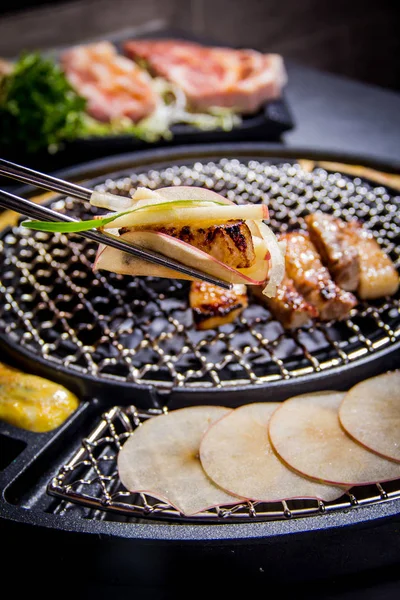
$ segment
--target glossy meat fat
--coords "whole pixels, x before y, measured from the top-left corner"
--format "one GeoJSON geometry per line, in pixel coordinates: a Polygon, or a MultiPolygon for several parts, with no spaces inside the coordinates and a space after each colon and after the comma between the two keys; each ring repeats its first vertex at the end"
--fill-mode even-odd
{"type": "Polygon", "coordinates": [[[189,300],[193,315],[193,319],[196,329],[202,330],[215,328],[232,322],[241,314],[248,304],[246,285],[235,284],[231,290],[227,290],[204,282],[192,282],[190,291],[189,300]]]}
{"type": "Polygon", "coordinates": [[[304,297],[306,301],[315,307],[321,320],[341,319],[346,317],[357,302],[354,296],[338,287],[331,278],[328,270],[322,263],[317,250],[306,232],[299,231],[280,235],[279,239],[286,242],[286,270],[288,277],[292,279],[296,288],[304,297]]]}
{"type": "Polygon", "coordinates": [[[265,304],[277,320],[279,320],[285,329],[294,329],[305,325],[309,320],[318,316],[318,312],[315,307],[309,304],[297,290],[294,285],[293,281],[286,274],[283,280],[278,287],[276,296],[272,298],[266,297],[262,292],[262,287],[252,286],[252,292],[261,303],[265,304]]]}
{"type": "Polygon", "coordinates": [[[365,229],[359,224],[355,222],[351,224],[351,231],[356,242],[359,253],[360,261],[360,277],[358,290],[358,294],[361,299],[373,299],[385,296],[390,296],[395,294],[399,287],[399,275],[393,263],[390,258],[382,249],[371,233],[365,229]]]}
{"type": "Polygon", "coordinates": [[[338,286],[347,291],[354,291],[358,288],[360,276],[360,261],[358,247],[350,230],[349,224],[342,220],[325,213],[320,212],[309,215],[305,218],[311,240],[317,249],[321,257],[322,262],[328,269],[332,277],[338,286]]]}
{"type": "MultiPolygon", "coordinates": [[[[256,259],[252,237],[250,230],[247,224],[242,221],[233,220],[224,224],[216,225],[212,225],[208,227],[199,227],[192,225],[179,226],[169,225],[154,227],[145,226],[146,231],[154,230],[179,239],[203,251],[227,265],[234,268],[247,268],[252,266],[256,259]]],[[[121,229],[120,234],[126,233],[129,229],[121,229]]]]}

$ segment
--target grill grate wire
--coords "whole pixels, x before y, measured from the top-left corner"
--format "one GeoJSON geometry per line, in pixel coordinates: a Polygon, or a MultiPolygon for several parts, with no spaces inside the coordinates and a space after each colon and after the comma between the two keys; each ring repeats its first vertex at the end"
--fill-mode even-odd
{"type": "Polygon", "coordinates": [[[48,492],[63,501],[54,510],[59,514],[64,514],[77,505],[87,508],[86,518],[103,519],[111,512],[116,518],[135,519],[149,519],[197,523],[243,522],[245,520],[256,520],[269,521],[321,515],[329,512],[349,509],[359,506],[384,502],[400,497],[400,480],[367,486],[358,486],[350,490],[339,499],[328,503],[317,500],[294,500],[270,503],[253,502],[239,503],[233,506],[210,509],[191,517],[185,517],[167,503],[159,501],[146,494],[133,494],[126,491],[120,482],[117,469],[117,458],[119,450],[127,439],[138,426],[147,419],[163,413],[159,410],[142,411],[133,406],[127,407],[115,407],[104,413],[97,426],[89,436],[83,440],[80,448],[67,464],[63,466],[48,485],[48,492]]]}
{"type": "MultiPolygon", "coordinates": [[[[313,323],[293,332],[284,330],[265,307],[251,301],[238,321],[215,330],[199,332],[194,330],[188,302],[188,284],[184,282],[145,278],[129,278],[110,273],[92,273],[92,266],[96,250],[95,245],[74,235],[48,234],[15,227],[0,239],[0,292],[4,298],[0,310],[0,336],[17,343],[34,358],[39,356],[55,369],[61,365],[76,375],[93,375],[101,381],[128,382],[162,388],[223,388],[240,385],[254,385],[312,374],[350,363],[397,342],[400,336],[400,296],[368,303],[362,301],[342,323],[313,323]]],[[[212,189],[238,202],[269,202],[271,227],[277,232],[303,226],[302,217],[317,209],[348,219],[362,218],[399,269],[400,263],[400,199],[382,186],[373,186],[361,179],[317,169],[309,174],[297,164],[224,159],[217,162],[199,162],[109,178],[96,189],[128,195],[137,186],[154,188],[171,185],[198,185],[212,189]]],[[[52,202],[52,208],[82,218],[89,218],[100,212],[87,203],[69,198],[62,198],[52,202]]]]}

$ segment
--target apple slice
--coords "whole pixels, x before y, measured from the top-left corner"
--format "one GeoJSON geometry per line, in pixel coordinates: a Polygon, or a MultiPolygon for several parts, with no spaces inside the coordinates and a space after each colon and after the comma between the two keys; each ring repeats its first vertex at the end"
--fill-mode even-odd
{"type": "Polygon", "coordinates": [[[233,205],[234,203],[230,200],[219,194],[211,190],[205,188],[194,186],[170,186],[172,187],[159,188],[156,192],[166,200],[192,200],[199,201],[214,202],[233,205]]]}
{"type": "MultiPolygon", "coordinates": [[[[210,275],[218,277],[227,282],[249,285],[262,285],[268,277],[269,265],[268,260],[260,260],[259,269],[257,273],[260,279],[254,279],[245,275],[240,271],[228,266],[201,250],[178,239],[160,232],[148,231],[129,231],[122,235],[121,239],[131,242],[141,247],[156,251],[165,256],[170,257],[188,266],[196,268],[210,275]]],[[[189,278],[173,270],[143,261],[123,252],[110,247],[100,246],[94,264],[94,270],[102,269],[122,274],[164,277],[171,278],[189,278]]]]}
{"type": "Polygon", "coordinates": [[[351,388],[344,398],[339,410],[339,417],[342,427],[356,440],[371,450],[383,456],[400,462],[400,371],[390,372],[365,380],[351,388]]]}
{"type": "Polygon", "coordinates": [[[343,489],[315,482],[296,473],[286,466],[278,457],[271,446],[268,435],[268,425],[271,415],[279,405],[278,403],[256,403],[243,406],[231,412],[214,423],[205,434],[200,446],[200,459],[203,467],[207,474],[216,484],[232,494],[256,501],[277,501],[295,498],[317,498],[327,501],[337,499],[345,493],[343,489]]]}
{"type": "Polygon", "coordinates": [[[344,392],[327,391],[297,396],[283,402],[270,419],[269,432],[272,445],[281,458],[294,469],[303,474],[317,480],[344,486],[349,486],[382,482],[400,478],[400,464],[382,457],[370,451],[350,438],[341,427],[338,414],[340,405],[344,397],[344,392]]]}
{"type": "MultiPolygon", "coordinates": [[[[148,225],[155,226],[169,224],[179,225],[180,224],[187,225],[200,223],[205,225],[209,223],[213,225],[220,224],[232,220],[260,220],[268,218],[268,209],[266,205],[259,204],[255,205],[248,204],[244,205],[220,205],[207,202],[207,206],[202,206],[201,203],[197,206],[187,207],[182,207],[183,200],[170,201],[164,201],[161,206],[157,203],[141,207],[141,210],[134,209],[125,213],[118,217],[111,223],[105,225],[105,228],[110,227],[122,228],[125,227],[142,227],[148,225]]],[[[197,202],[193,200],[188,202],[197,202]]]]}
{"type": "Polygon", "coordinates": [[[131,197],[127,197],[115,194],[105,192],[101,192],[94,190],[91,195],[90,200],[90,204],[101,208],[105,208],[109,210],[118,212],[126,210],[134,206],[135,202],[131,197]]]}
{"type": "Polygon", "coordinates": [[[234,204],[233,202],[214,192],[204,188],[193,186],[173,186],[153,190],[143,187],[138,187],[132,197],[127,197],[105,192],[101,192],[94,190],[91,195],[90,202],[92,205],[114,211],[120,211],[125,210],[131,207],[150,205],[167,201],[183,200],[205,202],[211,202],[221,204],[234,204]]]}
{"type": "Polygon", "coordinates": [[[120,451],[118,457],[118,469],[121,482],[130,492],[143,492],[169,503],[185,515],[192,515],[212,507],[238,503],[238,498],[228,494],[211,482],[203,470],[199,458],[199,446],[204,433],[213,422],[231,411],[227,408],[218,406],[195,406],[181,409],[149,419],[141,426],[134,431],[120,451]]]}

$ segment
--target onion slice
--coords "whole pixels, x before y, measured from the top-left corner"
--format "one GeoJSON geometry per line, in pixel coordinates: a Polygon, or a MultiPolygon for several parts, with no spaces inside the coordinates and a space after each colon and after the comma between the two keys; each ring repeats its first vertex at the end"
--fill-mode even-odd
{"type": "Polygon", "coordinates": [[[131,492],[143,492],[169,503],[185,515],[192,515],[212,507],[238,503],[238,498],[228,494],[211,482],[203,470],[199,458],[199,449],[201,440],[205,432],[213,422],[230,412],[228,408],[217,406],[195,406],[181,409],[149,419],[134,431],[120,451],[118,457],[118,469],[120,478],[124,486],[131,492]]]}
{"type": "Polygon", "coordinates": [[[282,282],[285,272],[285,254],[284,250],[278,241],[275,235],[267,225],[261,222],[256,222],[257,226],[268,248],[270,256],[270,269],[268,275],[268,283],[261,293],[268,297],[276,297],[277,289],[282,282]]]}
{"type": "Polygon", "coordinates": [[[386,459],[370,451],[350,438],[339,424],[339,408],[344,396],[343,392],[326,391],[297,396],[283,402],[270,419],[269,432],[272,445],[282,459],[294,469],[303,474],[315,479],[338,485],[349,486],[382,482],[400,478],[400,464],[386,459]]]}
{"type": "Polygon", "coordinates": [[[278,501],[293,498],[303,498],[310,497],[330,501],[338,498],[344,494],[344,489],[317,483],[294,472],[279,459],[271,446],[268,435],[268,424],[271,416],[280,404],[267,402],[245,405],[231,412],[212,425],[205,434],[200,447],[200,457],[204,470],[213,481],[228,492],[255,501],[278,501]]]}
{"type": "Polygon", "coordinates": [[[349,390],[345,396],[339,410],[339,418],[342,426],[350,436],[371,450],[383,456],[400,462],[400,371],[389,372],[363,381],[349,390]]]}

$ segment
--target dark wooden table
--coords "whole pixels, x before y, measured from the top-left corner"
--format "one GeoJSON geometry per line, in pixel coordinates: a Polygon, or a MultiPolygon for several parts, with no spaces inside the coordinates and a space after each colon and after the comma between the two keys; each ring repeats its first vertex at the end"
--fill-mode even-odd
{"type": "Polygon", "coordinates": [[[352,80],[322,72],[289,62],[288,67],[289,79],[286,94],[296,125],[295,129],[284,136],[284,144],[295,147],[304,146],[322,150],[354,153],[384,162],[388,161],[400,168],[400,94],[377,87],[367,85],[352,80]]]}

